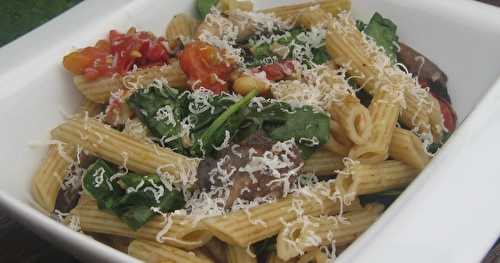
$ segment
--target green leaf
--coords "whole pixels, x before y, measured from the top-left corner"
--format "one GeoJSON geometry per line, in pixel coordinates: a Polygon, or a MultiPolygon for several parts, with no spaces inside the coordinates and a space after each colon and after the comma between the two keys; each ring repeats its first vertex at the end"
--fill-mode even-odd
{"type": "Polygon", "coordinates": [[[203,20],[209,12],[210,14],[210,9],[213,7],[215,7],[218,1],[219,0],[197,0],[197,7],[198,13],[203,20]]]}
{"type": "Polygon", "coordinates": [[[397,62],[397,49],[398,37],[396,33],[397,27],[390,19],[382,17],[377,11],[372,17],[369,22],[364,31],[368,36],[372,37],[379,46],[382,47],[391,60],[392,64],[397,62]]]}
{"type": "Polygon", "coordinates": [[[302,158],[306,159],[310,156],[311,152],[304,149],[303,147],[313,148],[317,148],[318,145],[312,145],[311,142],[314,138],[319,142],[319,145],[327,143],[330,135],[329,120],[328,116],[322,113],[314,111],[312,107],[308,106],[304,106],[299,108],[294,108],[292,112],[287,114],[287,120],[285,124],[274,129],[269,133],[269,137],[277,141],[285,141],[294,138],[301,149],[302,158]]]}
{"type": "Polygon", "coordinates": [[[364,31],[367,25],[364,21],[360,20],[356,20],[356,27],[357,27],[359,31],[364,31]]]}
{"type": "MultiPolygon", "coordinates": [[[[153,135],[159,139],[164,138],[171,138],[179,135],[181,131],[181,127],[180,123],[181,119],[181,115],[177,102],[179,91],[175,89],[167,87],[162,87],[158,88],[155,84],[147,88],[136,91],[133,95],[128,98],[127,103],[139,118],[146,125],[153,135]],[[165,111],[171,111],[171,116],[163,119],[159,118],[157,114],[160,110],[165,111]]],[[[177,152],[182,153],[183,149],[181,138],[176,138],[171,141],[163,144],[166,146],[177,152]]]]}
{"type": "Polygon", "coordinates": [[[99,159],[87,168],[83,176],[83,187],[85,191],[95,198],[98,202],[99,206],[103,208],[112,209],[114,204],[114,199],[123,192],[120,187],[116,182],[111,182],[110,178],[114,175],[115,171],[104,161],[99,159]]]}
{"type": "Polygon", "coordinates": [[[183,207],[185,203],[182,193],[176,190],[168,191],[161,181],[159,177],[155,175],[144,176],[131,172],[121,176],[119,180],[111,181],[114,171],[105,161],[99,159],[88,168],[83,177],[84,188],[98,203],[99,209],[106,210],[116,215],[132,229],[136,230],[148,221],[154,214],[150,207],[157,207],[163,212],[171,212],[183,207]],[[157,195],[155,197],[155,190],[157,195]]]}
{"type": "Polygon", "coordinates": [[[443,146],[450,137],[451,135],[451,133],[447,132],[443,132],[443,134],[440,142],[435,142],[427,146],[427,151],[434,154],[435,153],[443,146]]]}
{"type": "Polygon", "coordinates": [[[239,112],[242,108],[247,106],[254,97],[258,95],[258,91],[255,89],[249,93],[244,97],[234,104],[232,105],[213,121],[210,125],[195,141],[191,151],[194,156],[203,156],[210,153],[214,150],[213,146],[220,146],[224,140],[226,131],[229,131],[231,136],[234,136],[237,130],[243,122],[243,116],[239,112]]]}
{"type": "Polygon", "coordinates": [[[325,46],[323,46],[323,47],[315,49],[312,49],[313,57],[314,55],[312,62],[318,65],[320,65],[326,63],[329,59],[330,61],[330,57],[327,52],[325,46]]]}

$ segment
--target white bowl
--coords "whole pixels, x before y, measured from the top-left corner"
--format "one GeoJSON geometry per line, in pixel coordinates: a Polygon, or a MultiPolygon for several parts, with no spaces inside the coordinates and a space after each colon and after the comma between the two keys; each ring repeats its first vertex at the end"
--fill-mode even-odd
{"type": "MultiPolygon", "coordinates": [[[[432,59],[448,74],[450,93],[462,124],[441,152],[382,217],[339,258],[339,262],[478,262],[500,233],[500,162],[497,157],[500,143],[500,82],[494,83],[500,69],[500,10],[474,1],[452,0],[353,0],[353,13],[366,21],[375,10],[394,20],[399,27],[400,38],[432,59]]],[[[148,0],[126,1],[115,0],[110,1],[86,1],[25,36],[0,49],[0,84],[0,111],[3,117],[0,140],[1,150],[0,205],[18,220],[47,240],[54,242],[83,259],[92,262],[135,262],[132,258],[64,227],[38,212],[30,193],[30,180],[45,152],[45,147],[33,149],[27,146],[30,141],[48,139],[48,131],[63,120],[59,111],[75,112],[82,98],[72,86],[70,75],[61,66],[61,57],[74,48],[92,44],[112,28],[126,30],[130,25],[162,34],[168,19],[178,12],[190,12],[195,4],[191,1],[158,1],[148,0]]],[[[285,0],[261,2],[256,3],[260,7],[293,2],[285,0]]]]}

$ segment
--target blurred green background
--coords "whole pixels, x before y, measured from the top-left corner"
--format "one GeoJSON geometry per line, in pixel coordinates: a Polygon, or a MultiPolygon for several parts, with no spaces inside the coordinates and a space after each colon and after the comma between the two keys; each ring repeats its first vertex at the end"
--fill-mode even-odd
{"type": "Polygon", "coordinates": [[[6,44],[28,32],[40,25],[48,21],[52,18],[82,1],[83,0],[0,0],[0,47],[6,44]]]}

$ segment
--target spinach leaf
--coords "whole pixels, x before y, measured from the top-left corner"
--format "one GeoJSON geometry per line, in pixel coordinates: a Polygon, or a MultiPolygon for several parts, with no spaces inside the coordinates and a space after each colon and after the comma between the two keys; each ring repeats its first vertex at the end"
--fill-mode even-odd
{"type": "Polygon", "coordinates": [[[99,159],[87,168],[83,177],[83,186],[84,190],[96,199],[98,204],[99,208],[104,209],[114,209],[115,201],[118,200],[123,191],[117,183],[111,181],[111,178],[115,172],[105,161],[99,159]]]}
{"type": "Polygon", "coordinates": [[[384,49],[386,54],[388,55],[392,63],[397,63],[397,49],[398,37],[396,33],[397,27],[390,19],[382,17],[377,11],[372,17],[370,21],[364,30],[366,34],[374,39],[376,43],[384,49]]]}
{"type": "Polygon", "coordinates": [[[434,154],[435,153],[443,146],[450,137],[451,135],[451,133],[447,132],[443,132],[443,134],[440,142],[435,142],[427,146],[427,151],[434,154]]]}
{"type": "Polygon", "coordinates": [[[140,89],[130,96],[127,102],[130,107],[136,114],[142,122],[146,124],[146,125],[154,136],[160,139],[162,146],[166,146],[177,152],[181,152],[182,154],[183,148],[181,138],[177,138],[181,131],[181,127],[180,123],[181,119],[181,115],[177,102],[179,91],[175,89],[161,86],[161,87],[155,84],[145,89],[140,89]]]}
{"type": "Polygon", "coordinates": [[[218,1],[219,0],[197,0],[197,9],[198,13],[202,20],[203,19],[204,19],[209,12],[210,14],[210,9],[213,7],[215,7],[218,1]]]}
{"type": "Polygon", "coordinates": [[[356,20],[356,26],[359,31],[364,31],[367,25],[364,21],[360,20],[356,20]]]}
{"type": "Polygon", "coordinates": [[[325,46],[324,46],[320,48],[316,48],[312,49],[313,57],[312,62],[318,65],[320,65],[326,63],[330,58],[329,54],[327,53],[326,48],[325,46]]]}
{"type": "Polygon", "coordinates": [[[218,147],[223,143],[226,135],[226,130],[230,133],[230,137],[236,134],[237,130],[244,121],[243,116],[240,110],[248,105],[253,98],[258,95],[258,90],[253,90],[244,97],[234,104],[232,105],[213,121],[207,129],[203,131],[200,135],[194,142],[191,152],[194,156],[204,156],[211,153],[214,149],[213,146],[218,147]]]}
{"type": "Polygon", "coordinates": [[[329,117],[322,113],[316,112],[311,106],[304,106],[299,108],[294,108],[292,112],[288,113],[288,117],[285,124],[274,129],[269,134],[270,138],[277,141],[283,141],[295,138],[296,142],[299,146],[303,159],[307,159],[311,155],[313,151],[309,151],[309,148],[316,148],[320,145],[328,142],[330,134],[329,121],[329,117]],[[315,140],[318,144],[314,143],[315,140]]]}
{"type": "Polygon", "coordinates": [[[104,209],[116,215],[132,229],[136,230],[148,221],[154,214],[150,207],[156,207],[163,212],[171,212],[184,207],[184,199],[182,193],[176,190],[168,191],[161,181],[159,177],[155,175],[145,176],[130,172],[122,176],[119,180],[111,181],[112,176],[116,172],[104,161],[99,159],[88,168],[83,177],[84,189],[93,197],[97,200],[99,209],[104,209]]]}

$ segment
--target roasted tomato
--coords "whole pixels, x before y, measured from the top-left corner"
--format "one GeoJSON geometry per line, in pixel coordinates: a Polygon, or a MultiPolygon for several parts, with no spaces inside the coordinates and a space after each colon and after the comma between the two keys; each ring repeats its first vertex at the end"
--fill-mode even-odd
{"type": "Polygon", "coordinates": [[[100,40],[93,46],[82,49],[71,53],[65,56],[63,60],[63,64],[66,69],[77,75],[83,75],[88,80],[94,80],[100,77],[113,75],[115,73],[123,74],[129,71],[135,65],[138,67],[145,67],[155,65],[161,65],[168,62],[169,56],[166,46],[166,41],[162,38],[157,38],[152,34],[148,32],[137,32],[132,26],[126,34],[113,30],[110,31],[107,39],[100,40]]]}
{"type": "Polygon", "coordinates": [[[433,96],[437,98],[440,104],[441,114],[442,112],[444,123],[444,125],[448,131],[449,133],[453,132],[456,128],[456,118],[457,120],[456,114],[449,103],[440,97],[435,96],[433,96]]]}
{"type": "MultiPolygon", "coordinates": [[[[450,132],[450,133],[454,131],[456,127],[456,121],[457,119],[456,114],[453,109],[450,103],[444,98],[436,94],[439,94],[431,90],[431,95],[437,99],[439,101],[440,105],[440,109],[443,116],[443,120],[445,128],[450,132]]],[[[426,80],[419,80],[419,84],[423,87],[428,87],[430,86],[430,82],[426,80]]],[[[444,87],[440,87],[446,89],[445,85],[444,87]]]]}
{"type": "Polygon", "coordinates": [[[193,89],[201,87],[211,90],[215,93],[218,94],[227,88],[227,84],[232,68],[230,64],[223,59],[221,50],[206,43],[198,41],[187,44],[182,52],[180,52],[179,57],[180,65],[182,69],[188,77],[189,83],[193,89]]]}
{"type": "Polygon", "coordinates": [[[282,80],[288,77],[289,76],[293,75],[296,69],[295,68],[294,61],[292,60],[283,60],[285,61],[274,62],[276,63],[261,66],[260,70],[265,72],[266,74],[266,78],[273,81],[277,81],[282,80]]]}

